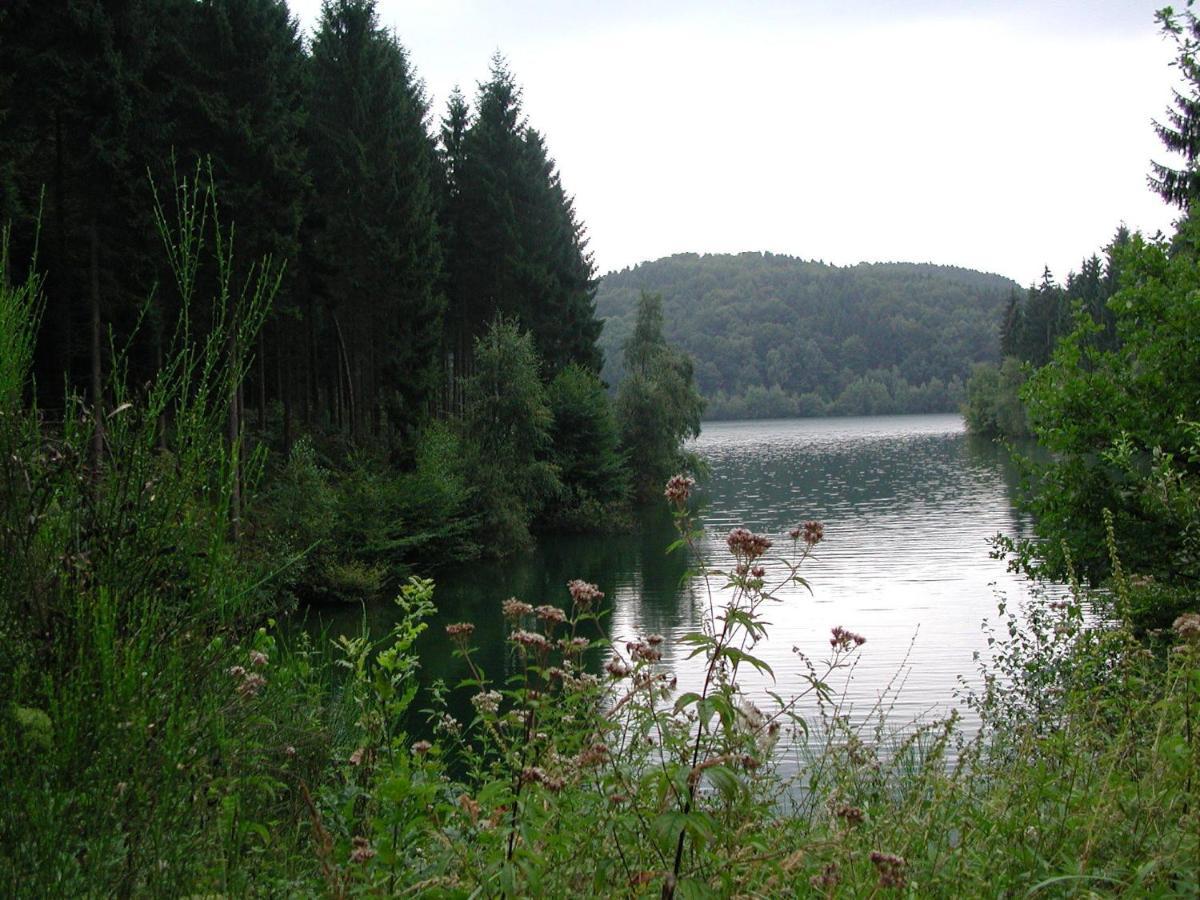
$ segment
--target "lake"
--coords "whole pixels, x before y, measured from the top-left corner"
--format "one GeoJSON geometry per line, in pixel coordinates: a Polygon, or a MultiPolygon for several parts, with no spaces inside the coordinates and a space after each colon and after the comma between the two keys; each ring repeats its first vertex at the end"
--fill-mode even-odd
{"type": "MultiPolygon", "coordinates": [[[[1029,597],[1026,583],[989,555],[989,539],[999,532],[1024,535],[1030,528],[1013,507],[1016,476],[1004,450],[967,434],[959,415],[921,415],[707,423],[692,447],[711,465],[711,476],[696,493],[697,511],[706,533],[699,550],[710,566],[730,564],[724,536],[737,525],[772,536],[779,551],[787,548],[786,530],[810,518],[825,523],[825,539],[803,570],[812,592],[791,585],[767,611],[771,635],[753,651],[773,668],[775,683],[751,670],[743,680],[752,695],[769,688],[786,697],[798,687],[802,667],[796,649],[817,661],[828,656],[830,628],[841,625],[868,638],[856,667],[833,681],[851,718],[864,718],[882,700],[896,729],[953,709],[960,676],[977,683],[976,651],[987,651],[981,621],[995,618],[998,592],[1014,601],[1029,597]]],[[[531,554],[499,563],[469,563],[437,575],[438,615],[420,644],[424,681],[440,678],[453,686],[466,670],[451,654],[443,625],[462,620],[475,622],[480,661],[493,679],[502,675],[506,662],[501,602],[508,597],[570,608],[565,583],[574,577],[599,584],[610,610],[610,634],[617,642],[659,633],[665,637],[663,663],[679,676],[679,690],[697,689],[702,678],[702,658],[691,659],[672,639],[697,629],[708,603],[701,580],[684,577],[692,561],[682,552],[664,553],[676,535],[664,501],[660,509],[647,511],[632,534],[545,537],[531,554]]],[[[363,616],[376,634],[387,628],[394,606],[381,602],[366,609],[324,610],[326,621],[336,631],[358,628],[363,616]]],[[[768,582],[783,569],[768,559],[768,582]]]]}

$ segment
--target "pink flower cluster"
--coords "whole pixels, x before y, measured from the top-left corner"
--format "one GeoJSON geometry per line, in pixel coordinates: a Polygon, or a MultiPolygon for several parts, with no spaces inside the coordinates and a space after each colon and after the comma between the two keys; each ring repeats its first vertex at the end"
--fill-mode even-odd
{"type": "Polygon", "coordinates": [[[764,536],[753,533],[743,527],[731,529],[726,539],[729,549],[734,556],[740,560],[750,561],[758,558],[765,554],[772,546],[772,542],[764,536]]]}
{"type": "Polygon", "coordinates": [[[866,638],[861,635],[850,631],[839,625],[834,627],[831,632],[830,645],[835,649],[849,649],[852,645],[856,647],[860,646],[866,642],[866,638]]]}

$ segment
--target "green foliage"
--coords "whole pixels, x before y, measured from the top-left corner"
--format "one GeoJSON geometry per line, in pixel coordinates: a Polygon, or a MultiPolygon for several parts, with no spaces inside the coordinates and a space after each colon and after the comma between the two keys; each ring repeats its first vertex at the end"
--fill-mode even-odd
{"type": "MultiPolygon", "coordinates": [[[[218,274],[229,274],[228,235],[216,228],[211,196],[183,187],[174,225],[158,212],[183,302],[175,346],[151,383],[136,392],[120,380],[121,355],[108,390],[119,403],[100,423],[76,398],[68,397],[64,422],[50,425],[20,391],[5,391],[0,412],[0,628],[6,647],[0,654],[0,703],[7,725],[0,729],[0,805],[0,882],[11,895],[147,894],[168,881],[213,890],[244,891],[255,860],[271,853],[269,824],[285,813],[280,777],[285,743],[303,747],[319,733],[302,704],[285,714],[277,704],[288,694],[268,686],[276,647],[264,628],[242,647],[229,637],[263,616],[260,567],[239,555],[231,539],[232,498],[244,468],[239,434],[227,437],[228,401],[241,371],[238,348],[251,341],[277,283],[266,273],[240,300],[237,320],[227,313],[235,287],[218,279],[212,328],[198,337],[191,314],[200,239],[215,249],[218,274]],[[103,427],[103,455],[93,456],[93,428],[103,427]]],[[[31,332],[36,281],[17,288],[0,282],[0,319],[18,335],[31,332]]],[[[20,353],[0,359],[1,384],[27,385],[29,357],[20,353]]]]}
{"type": "Polygon", "coordinates": [[[971,432],[989,437],[1020,438],[1029,435],[1029,429],[1025,408],[1020,396],[1020,391],[1025,382],[1026,374],[1018,360],[1013,357],[1006,357],[999,367],[989,363],[982,363],[976,366],[967,385],[967,396],[963,411],[967,426],[971,432]]]}
{"type": "Polygon", "coordinates": [[[449,178],[446,228],[451,234],[448,275],[452,326],[457,328],[456,352],[468,356],[471,338],[480,335],[497,314],[512,319],[532,335],[535,348],[551,376],[570,363],[598,372],[602,359],[596,343],[602,325],[596,320],[594,269],[582,226],[546,148],[544,137],[528,125],[523,115],[520,88],[500,54],[493,57],[489,80],[480,85],[474,120],[470,122],[462,96],[452,97],[442,137],[449,178]]]}
{"type": "Polygon", "coordinates": [[[1155,122],[1155,131],[1168,150],[1182,156],[1185,164],[1180,169],[1154,162],[1149,184],[1165,201],[1185,210],[1200,197],[1200,171],[1197,166],[1200,149],[1197,125],[1200,120],[1200,67],[1196,59],[1200,44],[1200,21],[1192,10],[1192,1],[1188,0],[1185,9],[1177,11],[1168,5],[1155,13],[1164,36],[1174,42],[1175,58],[1172,64],[1178,71],[1186,86],[1186,92],[1173,91],[1173,108],[1168,108],[1165,122],[1155,122]]]}
{"type": "Polygon", "coordinates": [[[304,599],[327,601],[355,601],[378,597],[387,584],[416,563],[430,567],[479,555],[473,536],[477,523],[470,506],[473,491],[467,481],[460,438],[444,423],[430,422],[417,437],[413,464],[405,470],[398,470],[380,455],[358,451],[342,466],[321,464],[312,443],[304,438],[294,445],[286,465],[270,479],[270,487],[261,499],[258,515],[269,551],[278,558],[294,560],[284,573],[291,590],[304,599]]]}
{"type": "Polygon", "coordinates": [[[618,351],[634,330],[640,291],[662,293],[664,337],[693,358],[698,389],[711,402],[710,414],[726,418],[824,414],[853,414],[867,407],[887,412],[953,411],[962,402],[961,385],[975,362],[996,360],[995,327],[1005,300],[1015,286],[1007,279],[962,269],[914,264],[865,264],[845,269],[773,254],[748,253],[736,255],[677,255],[606,275],[597,294],[597,310],[606,319],[602,340],[606,363],[603,378],[619,386],[625,374],[618,351]],[[886,402],[874,384],[878,381],[889,388],[886,402]]]}
{"type": "Polygon", "coordinates": [[[465,406],[463,442],[470,456],[471,482],[475,487],[481,531],[488,538],[483,551],[497,556],[529,544],[529,523],[561,488],[557,472],[550,459],[552,414],[539,371],[540,366],[531,334],[520,329],[515,321],[497,317],[476,342],[474,352],[475,370],[464,386],[465,406]]]}
{"type": "Polygon", "coordinates": [[[436,153],[426,129],[428,102],[406,52],[392,33],[380,26],[374,0],[337,0],[325,4],[311,49],[308,141],[315,193],[311,222],[312,259],[307,260],[314,302],[322,303],[329,350],[340,355],[343,371],[337,376],[345,393],[342,418],[355,436],[377,426],[379,410],[385,410],[393,425],[411,427],[418,423],[438,383],[442,317],[446,302],[440,291],[442,254],[437,232],[436,153]]]}
{"type": "Polygon", "coordinates": [[[562,495],[550,512],[555,526],[593,529],[611,518],[616,509],[628,498],[628,475],[625,461],[619,451],[620,437],[612,406],[603,384],[595,374],[573,363],[562,369],[547,386],[547,397],[553,420],[551,431],[552,457],[562,488],[562,495]]]}
{"type": "Polygon", "coordinates": [[[1060,342],[1050,363],[1033,374],[1023,393],[1034,433],[1054,458],[1036,469],[1037,490],[1031,502],[1051,570],[1062,571],[1067,560],[1059,548],[1064,546],[1086,575],[1098,577],[1109,573],[1103,510],[1111,511],[1123,558],[1131,570],[1183,588],[1200,575],[1196,542],[1197,419],[1200,376],[1192,337],[1200,332],[1200,319],[1194,299],[1200,280],[1196,251],[1197,227],[1190,219],[1182,222],[1173,248],[1166,241],[1147,241],[1136,235],[1120,252],[1124,287],[1107,302],[1114,319],[1115,345],[1095,339],[1103,327],[1086,314],[1078,315],[1075,330],[1060,342]]]}
{"type": "Polygon", "coordinates": [[[688,467],[680,446],[684,440],[698,436],[704,403],[694,386],[692,361],[687,355],[668,345],[661,331],[662,317],[660,296],[643,293],[639,302],[637,319],[633,333],[625,345],[626,375],[617,392],[616,413],[620,428],[622,448],[631,466],[635,495],[644,500],[654,496],[672,473],[688,467]]]}

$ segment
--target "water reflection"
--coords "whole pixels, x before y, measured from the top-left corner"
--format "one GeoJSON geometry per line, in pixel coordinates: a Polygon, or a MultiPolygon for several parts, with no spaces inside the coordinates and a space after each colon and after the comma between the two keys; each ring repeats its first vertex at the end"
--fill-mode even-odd
{"type": "MultiPolygon", "coordinates": [[[[706,424],[694,448],[711,464],[712,477],[699,493],[699,515],[706,530],[700,553],[713,564],[728,562],[723,536],[739,524],[777,537],[777,549],[784,549],[787,528],[810,518],[825,522],[826,541],[804,571],[813,592],[793,586],[780,592],[781,602],[769,609],[770,637],[754,649],[773,669],[776,681],[749,671],[746,683],[754,691],[774,690],[785,696],[799,687],[803,669],[796,650],[818,660],[828,655],[830,628],[840,624],[868,637],[861,660],[844,686],[847,707],[860,716],[878,703],[890,685],[904,683],[897,697],[886,699],[898,724],[950,710],[960,675],[975,678],[974,652],[987,649],[980,621],[994,616],[997,589],[1017,600],[1027,587],[989,555],[989,539],[997,533],[1022,534],[1029,530],[1011,505],[1018,477],[1004,450],[967,435],[958,416],[901,416],[706,424]]],[[[612,638],[619,641],[657,633],[672,638],[697,629],[710,601],[702,580],[684,578],[690,562],[684,553],[664,553],[674,534],[665,507],[645,516],[635,534],[597,537],[559,537],[543,540],[533,554],[500,564],[474,564],[439,576],[436,599],[440,612],[420,644],[424,678],[458,682],[466,668],[452,656],[442,626],[461,619],[475,622],[481,662],[492,677],[503,674],[506,660],[500,602],[513,595],[533,604],[569,605],[565,584],[574,577],[594,582],[605,592],[612,638]]],[[[667,640],[664,662],[676,672],[682,690],[699,687],[702,659],[689,660],[667,640]]],[[[394,608],[384,603],[365,611],[375,631],[385,629],[394,608]]],[[[334,611],[333,630],[357,627],[362,611],[334,611]]],[[[785,572],[780,563],[768,563],[768,582],[785,572]]]]}

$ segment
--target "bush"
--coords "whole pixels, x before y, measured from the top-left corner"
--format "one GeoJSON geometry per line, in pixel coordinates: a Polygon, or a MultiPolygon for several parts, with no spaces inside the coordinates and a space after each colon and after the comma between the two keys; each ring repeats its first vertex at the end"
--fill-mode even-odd
{"type": "Polygon", "coordinates": [[[621,506],[628,500],[628,474],[625,461],[619,451],[619,434],[612,407],[603,384],[595,374],[573,364],[559,371],[548,387],[547,394],[553,421],[551,429],[552,457],[561,485],[559,496],[543,518],[545,526],[552,529],[595,530],[620,519],[621,506]]]}

